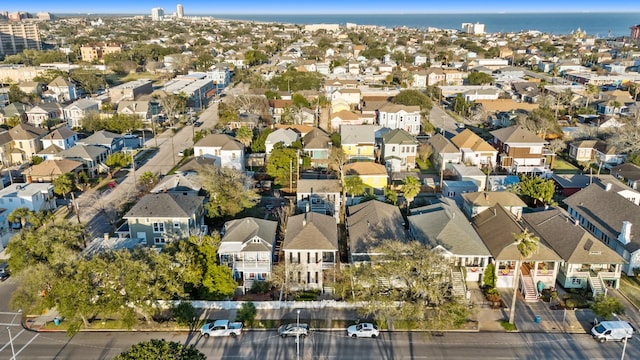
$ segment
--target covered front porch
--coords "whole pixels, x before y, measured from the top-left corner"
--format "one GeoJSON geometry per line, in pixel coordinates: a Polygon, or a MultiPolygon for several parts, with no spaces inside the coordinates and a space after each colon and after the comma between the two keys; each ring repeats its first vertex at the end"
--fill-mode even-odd
{"type": "Polygon", "coordinates": [[[583,264],[564,263],[560,269],[558,277],[558,283],[565,288],[590,288],[595,296],[601,294],[606,295],[607,287],[619,288],[622,269],[622,264],[583,264]]]}

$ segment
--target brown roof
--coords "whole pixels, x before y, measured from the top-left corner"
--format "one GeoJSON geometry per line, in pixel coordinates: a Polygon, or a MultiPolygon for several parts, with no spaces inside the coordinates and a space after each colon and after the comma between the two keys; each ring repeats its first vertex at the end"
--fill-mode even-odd
{"type": "Polygon", "coordinates": [[[33,177],[53,177],[72,172],[78,168],[83,166],[82,162],[71,160],[64,159],[62,160],[46,160],[41,163],[37,165],[33,165],[28,171],[27,169],[25,173],[33,177]]]}
{"type": "Polygon", "coordinates": [[[361,176],[372,175],[387,175],[386,169],[384,165],[379,164],[372,162],[354,162],[344,166],[344,171],[346,175],[357,175],[361,176]]]}
{"type": "Polygon", "coordinates": [[[359,115],[347,110],[343,110],[332,114],[331,117],[332,119],[339,118],[342,120],[356,120],[361,119],[359,115]]]}
{"type": "Polygon", "coordinates": [[[498,152],[495,148],[481,138],[469,129],[466,129],[460,133],[452,138],[450,141],[460,149],[464,148],[468,148],[474,151],[474,152],[489,151],[489,152],[493,151],[498,152]]]}
{"type": "Polygon", "coordinates": [[[485,111],[490,112],[495,112],[516,110],[520,110],[531,111],[538,108],[539,106],[538,104],[534,104],[523,102],[516,102],[510,99],[498,99],[496,100],[476,100],[474,103],[482,105],[485,111]]]}
{"type": "Polygon", "coordinates": [[[283,250],[338,250],[338,240],[336,220],[330,216],[311,212],[289,217],[283,246],[283,250]]]}
{"type": "Polygon", "coordinates": [[[504,143],[534,143],[543,144],[547,142],[542,139],[532,132],[522,126],[515,125],[510,127],[502,128],[497,130],[491,131],[491,135],[498,139],[504,143]]]}

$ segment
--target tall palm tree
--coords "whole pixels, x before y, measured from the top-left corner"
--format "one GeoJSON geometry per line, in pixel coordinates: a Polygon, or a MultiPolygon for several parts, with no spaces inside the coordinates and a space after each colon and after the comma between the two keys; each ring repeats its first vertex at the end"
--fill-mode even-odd
{"type": "Polygon", "coordinates": [[[513,289],[513,295],[510,310],[509,323],[513,325],[514,321],[516,300],[520,275],[520,268],[523,261],[531,257],[538,250],[539,244],[539,239],[535,234],[531,233],[526,228],[519,234],[513,234],[514,238],[520,257],[516,263],[515,278],[513,289]]]}
{"type": "Polygon", "coordinates": [[[407,201],[407,213],[409,213],[410,204],[414,199],[420,192],[421,188],[420,180],[413,176],[407,176],[403,181],[402,189],[404,196],[407,201]]]}
{"type": "Polygon", "coordinates": [[[12,223],[19,222],[22,228],[26,227],[27,219],[33,215],[34,213],[26,207],[20,207],[15,209],[7,216],[7,220],[12,223]]]}
{"type": "Polygon", "coordinates": [[[588,84],[586,90],[587,99],[585,107],[586,109],[587,107],[588,109],[590,100],[596,97],[600,90],[599,87],[593,84],[588,84]]]}

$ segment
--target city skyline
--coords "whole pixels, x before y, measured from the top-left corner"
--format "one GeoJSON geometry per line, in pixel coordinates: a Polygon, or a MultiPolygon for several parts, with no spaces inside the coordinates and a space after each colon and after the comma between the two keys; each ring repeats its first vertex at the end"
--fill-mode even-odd
{"type": "Polygon", "coordinates": [[[134,2],[118,0],[114,0],[105,4],[93,3],[89,5],[62,2],[55,4],[47,0],[34,0],[28,3],[16,3],[3,5],[0,10],[12,12],[21,11],[34,12],[66,13],[123,14],[150,14],[152,8],[162,7],[167,15],[174,13],[179,3],[183,5],[185,15],[242,14],[405,14],[428,13],[543,13],[572,12],[576,13],[587,12],[640,12],[640,4],[620,4],[617,9],[614,4],[597,1],[570,1],[559,3],[555,1],[544,0],[534,3],[521,3],[503,0],[480,3],[476,1],[462,0],[453,3],[413,0],[403,0],[391,2],[379,0],[348,2],[329,1],[316,4],[300,3],[299,1],[285,0],[274,2],[247,0],[240,5],[236,3],[217,4],[213,6],[209,1],[168,1],[146,0],[134,2]]]}

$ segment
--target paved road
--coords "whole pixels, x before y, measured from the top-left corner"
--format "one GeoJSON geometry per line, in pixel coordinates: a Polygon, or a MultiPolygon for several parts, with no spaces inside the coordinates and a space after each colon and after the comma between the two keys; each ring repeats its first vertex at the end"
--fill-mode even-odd
{"type": "MultiPolygon", "coordinates": [[[[300,359],[347,359],[358,360],[381,359],[391,360],[418,359],[607,359],[620,359],[623,347],[621,343],[598,344],[589,335],[544,334],[467,333],[450,334],[440,337],[430,337],[422,333],[408,333],[404,332],[386,333],[377,339],[349,339],[341,332],[317,332],[300,342],[300,359]]],[[[14,337],[14,347],[19,359],[80,359],[84,360],[99,359],[111,359],[134,343],[155,338],[160,338],[194,345],[210,359],[296,359],[296,338],[279,338],[274,331],[244,333],[240,338],[202,338],[197,335],[190,336],[184,333],[151,333],[147,332],[121,333],[81,333],[70,339],[60,333],[40,333],[35,335],[26,331],[14,337]]],[[[625,359],[640,359],[640,340],[635,338],[627,345],[625,359]]],[[[11,348],[0,346],[0,360],[9,359],[11,355],[11,348]]],[[[8,340],[7,333],[0,331],[0,344],[6,344],[8,340]]]]}
{"type": "MultiPolygon", "coordinates": [[[[82,223],[86,223],[88,230],[91,234],[91,239],[103,236],[104,233],[112,233],[116,230],[115,225],[119,219],[117,217],[117,209],[136,195],[136,189],[133,171],[128,174],[115,188],[100,192],[96,191],[91,191],[81,194],[78,199],[80,211],[80,219],[82,223]]],[[[213,103],[199,116],[203,124],[199,127],[188,125],[175,132],[171,129],[157,135],[157,139],[146,139],[146,148],[155,147],[157,142],[158,150],[152,153],[142,166],[135,169],[136,180],[143,172],[150,171],[157,174],[167,174],[180,160],[178,153],[183,150],[193,146],[193,137],[196,131],[207,128],[213,128],[217,122],[217,103],[213,103]]]]}
{"type": "Polygon", "coordinates": [[[438,129],[444,129],[447,134],[445,136],[450,139],[453,136],[458,133],[457,121],[443,110],[440,106],[435,104],[430,112],[429,117],[430,122],[438,129]]]}

